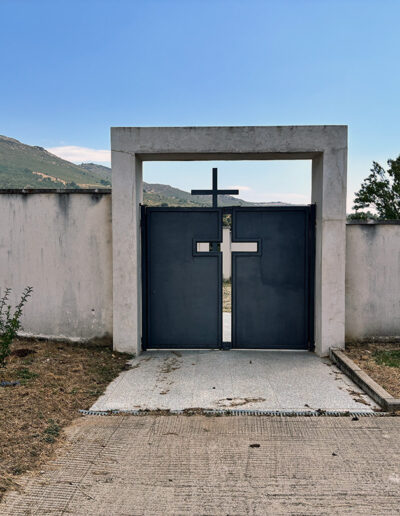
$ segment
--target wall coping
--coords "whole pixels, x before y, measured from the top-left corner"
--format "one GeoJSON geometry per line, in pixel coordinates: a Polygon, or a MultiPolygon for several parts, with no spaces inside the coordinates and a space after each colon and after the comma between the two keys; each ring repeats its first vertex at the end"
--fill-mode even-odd
{"type": "Polygon", "coordinates": [[[372,221],[358,220],[354,220],[348,221],[347,220],[346,225],[368,225],[372,226],[377,225],[400,225],[400,219],[394,219],[392,220],[372,221]]]}
{"type": "Polygon", "coordinates": [[[0,189],[0,194],[19,194],[23,195],[32,194],[107,194],[105,195],[111,194],[112,190],[108,188],[90,189],[27,189],[0,189]]]}
{"type": "MultiPolygon", "coordinates": [[[[94,194],[109,195],[113,192],[111,188],[87,189],[29,189],[26,188],[22,189],[0,189],[0,195],[15,194],[25,195],[40,194],[94,194]]],[[[387,220],[377,221],[373,220],[369,221],[361,220],[354,220],[346,221],[346,225],[368,225],[372,226],[377,225],[400,225],[400,219],[395,219],[391,220],[387,220]]]]}

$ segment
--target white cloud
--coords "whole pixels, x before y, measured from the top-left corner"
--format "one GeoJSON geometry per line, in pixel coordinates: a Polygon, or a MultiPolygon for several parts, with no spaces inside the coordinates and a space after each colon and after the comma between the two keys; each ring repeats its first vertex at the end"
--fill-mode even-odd
{"type": "Polygon", "coordinates": [[[232,185],[225,188],[228,189],[236,189],[240,191],[240,192],[245,191],[251,191],[252,189],[252,188],[248,186],[238,185],[232,185]]]}
{"type": "Polygon", "coordinates": [[[84,147],[74,146],[60,146],[56,147],[48,148],[47,151],[61,158],[75,163],[90,162],[111,163],[111,151],[104,149],[93,149],[84,147]]]}

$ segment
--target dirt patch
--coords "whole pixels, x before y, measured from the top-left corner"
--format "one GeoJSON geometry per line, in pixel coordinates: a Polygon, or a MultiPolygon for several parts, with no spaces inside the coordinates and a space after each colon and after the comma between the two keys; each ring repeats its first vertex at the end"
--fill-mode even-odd
{"type": "Polygon", "coordinates": [[[219,400],[218,400],[217,404],[222,407],[236,407],[246,405],[250,403],[255,403],[265,401],[265,399],[260,397],[253,398],[249,397],[245,397],[247,398],[227,398],[219,400]]]}
{"type": "Polygon", "coordinates": [[[393,396],[400,399],[400,367],[398,367],[396,358],[400,352],[400,343],[377,343],[357,343],[347,344],[345,354],[351,359],[374,380],[393,396]]]}
{"type": "Polygon", "coordinates": [[[179,360],[173,357],[169,357],[164,359],[164,363],[162,364],[160,369],[161,373],[166,374],[168,374],[176,370],[180,369],[180,368],[182,364],[179,360]]]}
{"type": "Polygon", "coordinates": [[[127,368],[131,370],[132,369],[136,369],[140,367],[142,363],[150,361],[153,357],[151,356],[149,357],[143,358],[140,360],[135,364],[128,367],[127,368]]]}
{"type": "Polygon", "coordinates": [[[354,401],[365,405],[370,406],[370,402],[369,404],[365,399],[363,399],[361,394],[358,392],[351,389],[347,389],[347,390],[352,397],[353,397],[354,401]]]}
{"type": "Polygon", "coordinates": [[[232,305],[231,298],[231,292],[232,290],[231,281],[224,281],[223,284],[223,312],[231,312],[231,303],[232,305]]]}
{"type": "Polygon", "coordinates": [[[109,346],[103,343],[91,344],[78,344],[22,339],[14,342],[11,355],[5,368],[0,369],[0,382],[4,382],[5,387],[0,387],[0,499],[8,487],[18,487],[18,475],[26,471],[38,468],[53,452],[59,442],[63,440],[62,428],[78,416],[78,409],[88,409],[106,387],[125,367],[129,356],[124,354],[114,353],[109,346]]]}

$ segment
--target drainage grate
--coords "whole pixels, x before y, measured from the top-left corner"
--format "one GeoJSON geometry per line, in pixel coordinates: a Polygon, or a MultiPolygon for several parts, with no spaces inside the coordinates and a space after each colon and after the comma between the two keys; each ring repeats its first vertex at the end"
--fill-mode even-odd
{"type": "Polygon", "coordinates": [[[161,409],[157,410],[113,410],[107,411],[85,410],[78,410],[83,415],[105,416],[116,415],[131,415],[135,416],[158,415],[192,415],[225,416],[239,416],[243,415],[258,416],[281,416],[298,417],[302,416],[311,417],[321,417],[325,416],[334,417],[374,417],[393,416],[396,414],[385,412],[349,411],[315,410],[310,410],[306,411],[300,410],[256,410],[234,409],[230,410],[224,409],[190,409],[178,410],[161,409]]]}

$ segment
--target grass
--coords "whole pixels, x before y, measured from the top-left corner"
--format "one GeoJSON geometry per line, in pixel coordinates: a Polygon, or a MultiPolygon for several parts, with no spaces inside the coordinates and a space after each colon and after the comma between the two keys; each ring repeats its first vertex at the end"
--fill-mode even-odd
{"type": "Polygon", "coordinates": [[[377,364],[391,367],[400,368],[400,350],[389,350],[387,351],[376,351],[373,356],[377,364]]]}
{"type": "Polygon", "coordinates": [[[13,343],[11,355],[5,368],[0,368],[0,381],[19,382],[16,386],[0,387],[0,500],[7,488],[18,487],[18,475],[28,471],[34,471],[53,454],[55,449],[63,439],[62,429],[78,416],[78,409],[88,409],[109,383],[125,368],[129,355],[115,353],[107,343],[76,344],[20,339],[13,343]]]}
{"type": "Polygon", "coordinates": [[[45,428],[43,432],[44,436],[44,440],[49,443],[53,443],[59,435],[60,433],[60,427],[53,419],[49,419],[48,421],[49,425],[45,428]]]}
{"type": "Polygon", "coordinates": [[[373,379],[394,397],[400,398],[400,343],[378,343],[354,343],[346,345],[346,354],[373,379]]]}

